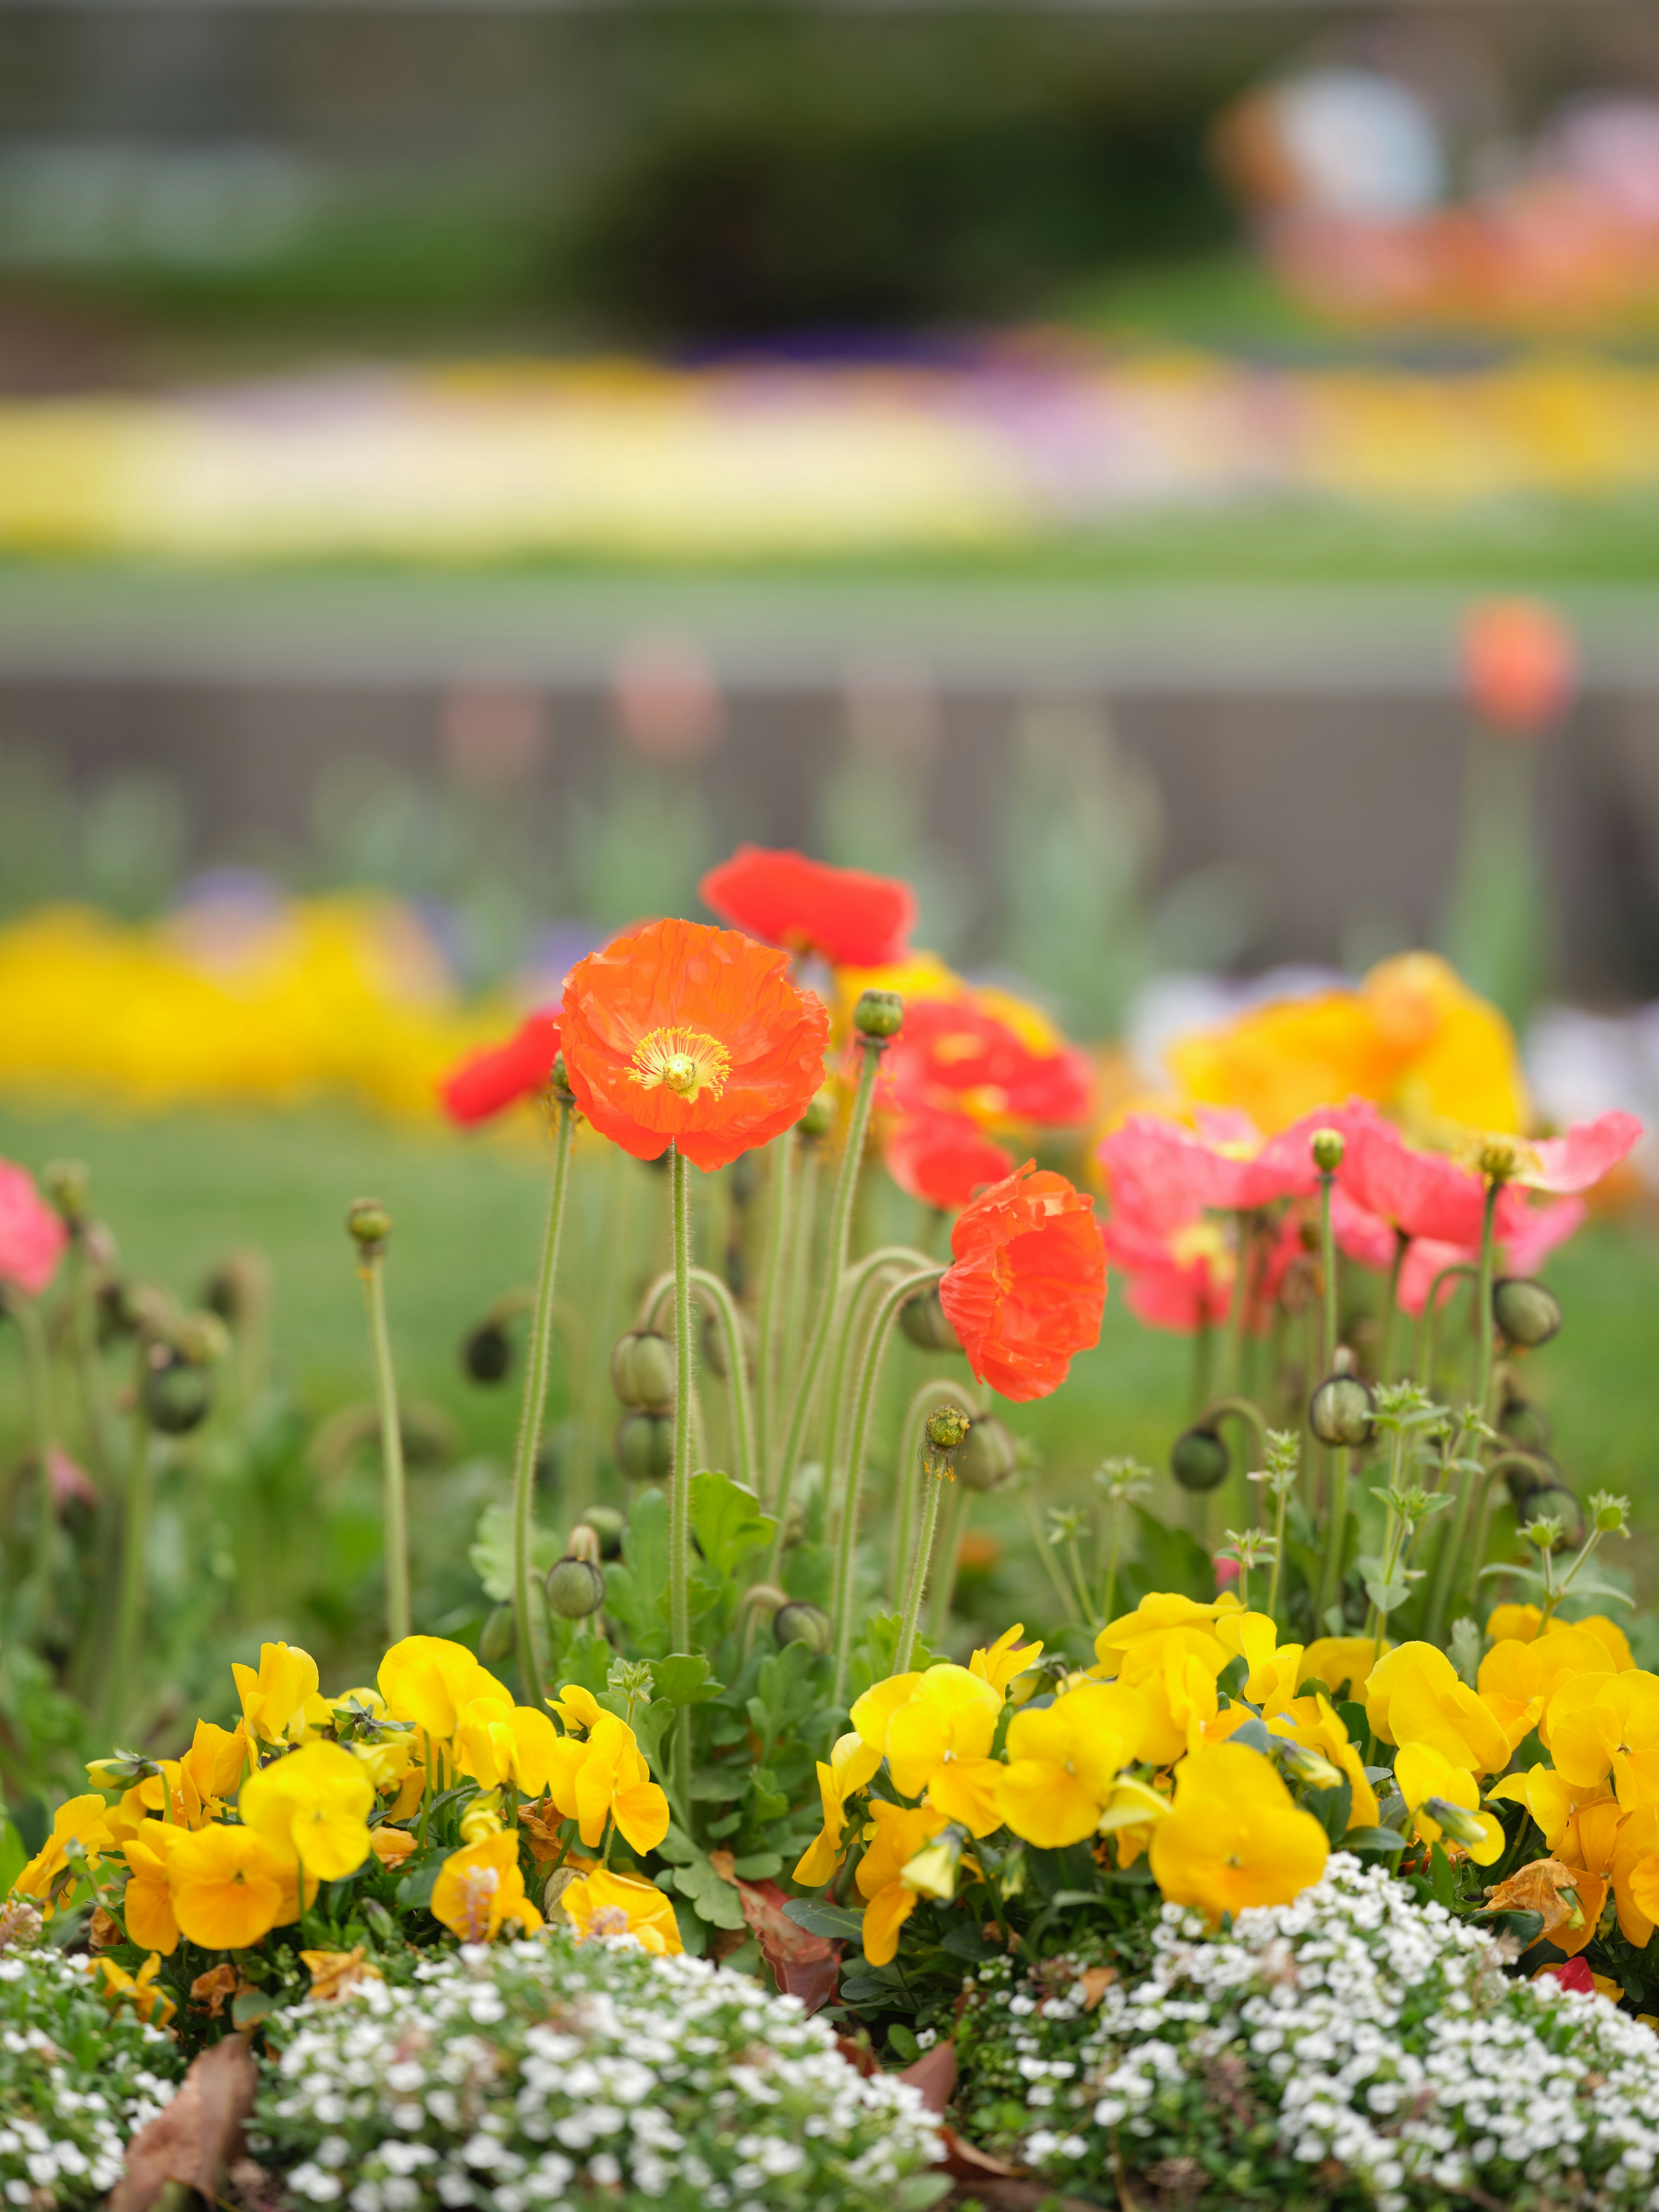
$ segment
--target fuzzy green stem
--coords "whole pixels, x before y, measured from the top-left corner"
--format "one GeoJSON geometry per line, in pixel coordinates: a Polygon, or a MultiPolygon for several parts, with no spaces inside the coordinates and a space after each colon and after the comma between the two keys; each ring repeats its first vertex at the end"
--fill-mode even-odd
{"type": "Polygon", "coordinates": [[[56,1517],[51,1470],[56,1449],[52,1367],[44,1326],[35,1302],[15,1294],[6,1301],[22,1340],[29,1417],[33,1438],[37,1480],[37,1513],[27,1617],[38,1622],[49,1608],[56,1541],[56,1517]]]}
{"type": "Polygon", "coordinates": [[[1253,1258],[1255,1216],[1248,1210],[1237,1210],[1233,1215],[1235,1231],[1235,1280],[1221,1338],[1218,1380],[1222,1395],[1231,1395],[1237,1390],[1245,1319],[1250,1294],[1250,1279],[1253,1258]]]}
{"type": "MultiPolygon", "coordinates": [[[[1459,1470],[1456,1503],[1437,1553],[1425,1625],[1425,1638],[1438,1644],[1467,1545],[1474,1499],[1474,1485],[1467,1471],[1459,1470]]],[[[1494,1351],[1492,1290],[1495,1255],[1494,1221],[1500,1182],[1490,1179],[1484,1208],[1481,1248],[1477,1278],[1477,1363],[1473,1406],[1482,1419],[1487,1418],[1494,1351]]],[[[1471,1565],[1478,1571],[1479,1560],[1471,1565]]]]}
{"type": "MultiPolygon", "coordinates": [[[[838,1304],[838,1323],[829,1370],[828,1407],[823,1457],[823,1474],[827,1501],[832,1513],[837,1510],[841,1481],[842,1432],[849,1413],[854,1412],[854,1391],[849,1388],[849,1376],[855,1365],[860,1375],[875,1339],[862,1326],[870,1291],[882,1274],[896,1266],[908,1271],[931,1266],[926,1255],[905,1247],[884,1247],[848,1268],[843,1276],[838,1304]]],[[[839,1579],[832,1586],[830,1611],[832,1621],[839,1613],[839,1579]]],[[[832,1534],[838,1534],[838,1523],[832,1522],[832,1534]]]]}
{"type": "Polygon", "coordinates": [[[1393,1380],[1394,1355],[1399,1316],[1398,1291],[1401,1269],[1410,1241],[1404,1232],[1396,1230],[1395,1250],[1386,1280],[1382,1309],[1382,1321],[1378,1368],[1378,1380],[1385,1385],[1393,1380]]]}
{"type": "Polygon", "coordinates": [[[1267,1611],[1271,1618],[1278,1621],[1278,1607],[1285,1544],[1285,1531],[1289,1493],[1281,1488],[1276,1498],[1273,1538],[1274,1547],[1270,1577],[1267,1611]]]}
{"type": "MultiPolygon", "coordinates": [[[[1034,1547],[1043,1565],[1064,1613],[1069,1619],[1076,1611],[1076,1600],[1042,1527],[1035,1498],[1030,1489],[1022,1486],[1019,1492],[1020,1504],[1034,1547]]],[[[1087,1616],[1079,1614],[1079,1621],[1087,1616]]]]}
{"type": "Polygon", "coordinates": [[[954,1483],[938,1544],[939,1563],[929,1617],[929,1640],[937,1650],[943,1642],[949,1626],[958,1569],[958,1554],[970,1509],[971,1495],[964,1483],[954,1483]]]}
{"type": "Polygon", "coordinates": [[[535,1475],[543,1430],[555,1318],[555,1290],[567,1195],[574,1115],[572,1101],[562,1094],[556,1102],[554,1150],[544,1228],[533,1304],[514,1459],[512,1532],[514,1598],[519,1668],[526,1704],[539,1710],[542,1696],[532,1602],[532,1553],[535,1475]]]}
{"type": "Polygon", "coordinates": [[[772,1143],[767,1231],[758,1311],[756,1373],[756,1425],[761,1467],[769,1469],[775,1440],[776,1402],[780,1387],[781,1341],[788,1270],[795,1181],[794,1168],[799,1139],[793,1127],[772,1143]]]}
{"type": "Polygon", "coordinates": [[[1252,1400],[1239,1395],[1232,1395],[1214,1400],[1201,1413],[1195,1425],[1212,1426],[1228,1418],[1237,1419],[1250,1431],[1252,1441],[1261,1467],[1265,1468],[1268,1449],[1268,1430],[1266,1417],[1252,1400]]]}
{"type": "Polygon", "coordinates": [[[891,1558],[892,1578],[889,1587],[894,1601],[902,1605],[908,1566],[916,1492],[915,1469],[918,1466],[926,1421],[935,1407],[943,1403],[964,1403],[973,1411],[973,1402],[958,1385],[945,1376],[934,1376],[922,1382],[912,1396],[901,1427],[898,1454],[896,1462],[896,1524],[891,1558]]]}
{"type": "Polygon", "coordinates": [[[923,1498],[921,1522],[895,1655],[894,1673],[901,1674],[908,1671],[918,1619],[931,1565],[939,1510],[939,1491],[945,1476],[931,1474],[924,1460],[921,1477],[927,1486],[923,1498]]]}
{"type": "Polygon", "coordinates": [[[698,1266],[690,1270],[692,1285],[714,1314],[724,1342],[727,1367],[726,1382],[732,1452],[738,1480],[758,1496],[754,1402],[749,1386],[745,1351],[737,1306],[727,1285],[715,1273],[698,1266]]]}
{"type": "Polygon", "coordinates": [[[383,1522],[387,1635],[394,1644],[410,1633],[410,1617],[405,1473],[401,1423],[385,1299],[382,1251],[375,1246],[364,1247],[359,1269],[365,1292],[374,1371],[383,1474],[383,1522]]]}
{"type": "Polygon", "coordinates": [[[1469,1555],[1471,1572],[1477,1577],[1486,1563],[1485,1554],[1489,1534],[1496,1480],[1512,1466],[1523,1466],[1540,1476],[1544,1484],[1559,1480],[1558,1472],[1547,1462],[1532,1454],[1513,1449],[1504,1451],[1487,1464],[1481,1480],[1481,1501],[1469,1555]]]}
{"type": "Polygon", "coordinates": [[[1322,1296],[1322,1311],[1323,1373],[1330,1374],[1337,1346],[1339,1305],[1335,1243],[1332,1226],[1332,1200],[1334,1175],[1327,1171],[1320,1175],[1320,1223],[1322,1296]]]}
{"type": "Polygon", "coordinates": [[[818,1139],[803,1138],[791,1233],[793,1248],[788,1257],[781,1344],[780,1373],[774,1409],[775,1436],[768,1460],[769,1471],[774,1467],[780,1439],[775,1433],[799,1375],[805,1335],[817,1224],[819,1192],[823,1176],[823,1145],[818,1139]]]}
{"type": "Polygon", "coordinates": [[[150,1431],[141,1395],[133,1423],[131,1459],[123,1516],[121,1565],[110,1670],[106,1691],[106,1733],[112,1737],[119,1728],[134,1676],[144,1611],[146,1552],[151,1492],[149,1457],[150,1431]]]}
{"type": "Polygon", "coordinates": [[[1496,1255],[1495,1212],[1503,1185],[1494,1178],[1489,1181],[1484,1206],[1481,1245],[1477,1280],[1477,1347],[1476,1384],[1472,1401],[1482,1419],[1490,1419],[1490,1400],[1495,1352],[1495,1322],[1493,1297],[1496,1255]]]}
{"type": "MultiPolygon", "coordinates": [[[[675,1397],[673,1456],[669,1493],[668,1566],[671,1653],[690,1655],[691,1645],[690,1524],[691,1480],[691,1412],[693,1364],[689,1164],[677,1146],[671,1147],[675,1289],[674,1293],[675,1397]]],[[[682,1804],[689,1804],[691,1758],[690,1706],[680,1708],[674,1723],[672,1767],[676,1795],[682,1804]]]]}
{"type": "MultiPolygon", "coordinates": [[[[1346,1449],[1339,1448],[1330,1457],[1328,1490],[1325,1503],[1328,1522],[1315,1623],[1316,1635],[1324,1635],[1327,1613],[1340,1595],[1346,1526],[1349,1460],[1346,1449]]],[[[1336,1250],[1332,1223],[1333,1173],[1320,1172],[1320,1224],[1322,1286],[1322,1374],[1328,1376],[1333,1370],[1337,1344],[1338,1315],[1336,1250]]]]}
{"type": "Polygon", "coordinates": [[[1113,1620],[1117,1577],[1120,1561],[1124,1514],[1127,1502],[1123,1497],[1114,1497],[1109,1504],[1110,1533],[1105,1572],[1101,1597],[1101,1616],[1103,1624],[1108,1624],[1113,1620]]]}
{"type": "Polygon", "coordinates": [[[1437,1353],[1437,1336],[1442,1285],[1455,1278],[1478,1278],[1479,1267],[1476,1262],[1455,1261],[1439,1270],[1433,1279],[1423,1310],[1419,1328],[1415,1376],[1422,1389],[1433,1395],[1433,1370],[1437,1353]]]}

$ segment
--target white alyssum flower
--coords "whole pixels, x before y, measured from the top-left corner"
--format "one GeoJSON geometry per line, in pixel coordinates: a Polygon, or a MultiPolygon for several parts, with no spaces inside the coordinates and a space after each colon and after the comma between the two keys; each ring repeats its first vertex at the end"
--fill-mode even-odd
{"type": "Polygon", "coordinates": [[[1185,2168],[1188,2194],[1206,2176],[1219,2197],[1303,2196],[1316,2168],[1328,2194],[1334,2172],[1379,2212],[1425,2212],[1474,2201],[1547,2205],[1552,2212],[1659,2212],[1659,2036],[1605,1999],[1509,1976],[1498,1946],[1435,1904],[1423,1905],[1385,1869],[1338,1853],[1322,1878],[1289,1905],[1243,1911],[1225,1935],[1211,1936],[1200,1915],[1166,1905],[1154,1934],[1152,1970],[1139,1982],[1110,1984],[1091,2014],[1068,1992],[1006,1994],[1006,1978],[988,1977],[969,2042],[982,2056],[975,2095],[987,2111],[998,2095],[1023,2105],[1030,2121],[1014,2134],[1018,2155],[1057,2179],[1106,2185],[1115,2173],[1185,2168]]]}
{"type": "Polygon", "coordinates": [[[891,2078],[863,2078],[836,2051],[833,2032],[791,1998],[766,1996],[751,1978],[687,1957],[649,1958],[629,1938],[575,1944],[556,1933],[517,1943],[466,1948],[421,1963],[410,1986],[367,1980],[340,2003],[295,2005],[273,2016],[268,2032],[280,2056],[264,2065],[252,2142],[261,2163],[280,2171],[295,2203],[345,2205],[353,2212],[544,2211],[647,2200],[669,2212],[750,2204],[765,2212],[919,2212],[939,2193],[939,2136],[916,2090],[891,2078]]]}

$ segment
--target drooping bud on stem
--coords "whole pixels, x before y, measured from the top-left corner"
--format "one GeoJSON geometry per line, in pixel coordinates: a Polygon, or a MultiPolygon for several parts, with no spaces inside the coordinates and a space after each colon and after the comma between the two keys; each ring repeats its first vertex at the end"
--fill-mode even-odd
{"type": "Polygon", "coordinates": [[[1218,1429],[1199,1424],[1185,1431],[1176,1441],[1170,1454],[1170,1469],[1178,1483],[1188,1492],[1203,1492],[1216,1489],[1224,1480],[1231,1467],[1231,1455],[1226,1443],[1218,1429]]]}
{"type": "Polygon", "coordinates": [[[829,1615],[819,1607],[803,1601],[790,1601],[780,1607],[773,1618],[774,1638],[781,1648],[793,1642],[803,1643],[814,1656],[822,1656],[830,1650],[833,1628],[829,1615]]]}
{"type": "Polygon", "coordinates": [[[1549,1341],[1559,1330],[1563,1318],[1561,1305],[1552,1290],[1540,1279],[1522,1277],[1501,1277],[1492,1287],[1492,1316],[1498,1329],[1510,1344],[1529,1350],[1549,1341]]]}
{"type": "Polygon", "coordinates": [[[1357,1374],[1339,1371],[1328,1376],[1316,1389],[1310,1402],[1309,1422],[1313,1433],[1321,1443],[1334,1448],[1359,1449],[1370,1441],[1375,1431],[1375,1402],[1371,1390],[1357,1374]]]}

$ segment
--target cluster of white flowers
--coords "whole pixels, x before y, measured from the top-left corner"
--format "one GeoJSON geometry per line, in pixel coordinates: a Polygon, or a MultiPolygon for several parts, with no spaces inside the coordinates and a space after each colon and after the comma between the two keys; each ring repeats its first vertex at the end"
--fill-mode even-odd
{"type": "Polygon", "coordinates": [[[1224,1936],[1210,1936],[1200,1915],[1165,1906],[1146,1978],[1106,1987],[1091,2016],[1079,1984],[986,1997],[1005,2011],[1003,2086],[1023,2085],[1024,2159],[1057,2179],[1110,2177],[1118,2161],[1186,2195],[1298,2197],[1313,2169],[1335,2166],[1383,2212],[1526,2197],[1554,2208],[1659,2208],[1659,2036],[1606,1999],[1509,1976],[1496,1943],[1433,1904],[1422,1905],[1383,1869],[1334,1854],[1323,1879],[1286,1905],[1244,1911],[1224,1936]]]}
{"type": "Polygon", "coordinates": [[[627,1937],[580,1945],[551,1936],[513,1944],[471,1947],[422,1963],[407,1987],[363,1981],[339,2002],[298,2006],[272,2018],[268,2033],[281,2056],[269,2069],[256,2112],[255,2154],[284,2172],[288,2194],[302,2203],[356,2212],[418,2212],[428,2206],[530,2212],[648,2200],[665,2208],[731,2208],[731,2212],[921,2211],[945,2186],[926,2170],[939,2154],[939,2135],[915,2089],[891,2079],[865,2078],[838,2053],[831,2029],[748,1978],[688,1957],[651,1959],[627,1937]]]}
{"type": "Polygon", "coordinates": [[[96,1968],[87,1957],[68,1957],[49,1944],[0,1953],[0,2192],[7,2206],[82,2207],[96,2204],[118,2180],[129,2138],[172,2099],[185,2065],[171,2037],[123,2008],[113,2015],[98,1991],[96,1968]]]}

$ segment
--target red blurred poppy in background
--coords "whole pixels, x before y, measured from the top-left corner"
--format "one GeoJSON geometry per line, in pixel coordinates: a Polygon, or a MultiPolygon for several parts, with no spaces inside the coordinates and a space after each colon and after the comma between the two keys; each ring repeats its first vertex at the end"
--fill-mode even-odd
{"type": "Polygon", "coordinates": [[[710,909],[750,936],[793,952],[816,951],[835,966],[880,968],[903,959],[915,916],[915,896],[904,883],[855,869],[830,866],[794,850],[768,850],[746,844],[702,878],[699,892],[710,909]]]}
{"type": "Polygon", "coordinates": [[[521,1098],[532,1096],[547,1085],[561,1045],[557,1014],[545,1008],[532,1013],[507,1041],[471,1055],[444,1078],[439,1087],[440,1098],[451,1120],[469,1127],[493,1117],[521,1098]]]}
{"type": "Polygon", "coordinates": [[[941,1210],[953,1210],[967,1204],[981,1190],[1007,1177],[1014,1165],[1012,1157],[983,1133],[975,1122],[960,1114],[922,1112],[905,1116],[888,1135],[883,1157],[894,1182],[911,1197],[941,1210]]]}

